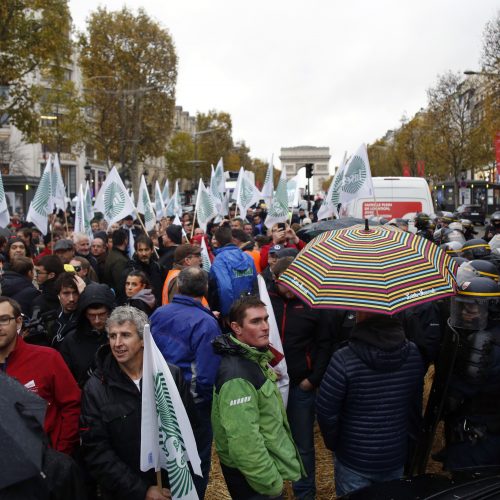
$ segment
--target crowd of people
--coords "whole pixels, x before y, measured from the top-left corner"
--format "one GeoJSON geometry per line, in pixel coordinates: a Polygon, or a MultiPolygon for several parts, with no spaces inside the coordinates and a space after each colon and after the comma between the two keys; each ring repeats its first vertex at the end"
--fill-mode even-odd
{"type": "MultiPolygon", "coordinates": [[[[141,391],[144,325],[149,323],[153,337],[173,375],[195,435],[203,476],[192,475],[198,496],[204,498],[210,476],[213,443],[232,499],[282,498],[285,481],[291,481],[295,498],[316,499],[314,425],[318,421],[325,444],[334,453],[336,491],[339,496],[370,484],[400,478],[408,472],[421,427],[423,379],[430,364],[439,363],[440,347],[450,328],[462,339],[445,408],[447,443],[440,457],[446,467],[500,464],[500,409],[497,404],[500,386],[495,376],[500,370],[498,261],[488,242],[500,233],[500,213],[486,230],[486,240],[475,238],[474,229],[443,214],[435,223],[427,214],[417,214],[414,222],[420,235],[433,240],[459,262],[459,294],[450,301],[428,302],[390,317],[374,313],[310,308],[279,282],[280,275],[286,271],[305,244],[296,233],[316,216],[301,210],[288,222],[265,228],[265,206],[259,206],[238,217],[231,208],[229,216],[203,230],[189,212],[182,215],[180,226],[165,216],[149,234],[130,216],[109,227],[98,217],[91,222],[92,236],[69,231],[67,219],[53,215],[46,237],[33,225],[16,220],[0,232],[0,370],[48,402],[44,425],[46,450],[62,454],[73,463],[71,481],[34,482],[11,485],[12,495],[46,487],[53,498],[83,498],[159,500],[170,498],[168,474],[163,470],[162,487],[153,471],[140,471],[141,391]],[[282,355],[269,342],[269,311],[258,295],[257,275],[264,277],[283,347],[282,355]],[[286,406],[276,382],[283,376],[275,367],[284,355],[290,382],[286,406]],[[209,272],[202,269],[202,242],[211,264],[209,272]]],[[[408,220],[383,221],[408,231],[408,220]]]]}

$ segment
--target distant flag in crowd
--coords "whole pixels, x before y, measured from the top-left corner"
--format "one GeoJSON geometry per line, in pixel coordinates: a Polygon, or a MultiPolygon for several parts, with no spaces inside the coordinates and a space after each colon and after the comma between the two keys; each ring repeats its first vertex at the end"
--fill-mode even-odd
{"type": "Polygon", "coordinates": [[[213,198],[211,194],[206,188],[201,178],[199,183],[197,196],[195,210],[195,216],[197,220],[200,227],[206,232],[207,223],[218,215],[218,211],[214,202],[213,198]]]}
{"type": "Polygon", "coordinates": [[[284,168],[283,167],[278,185],[273,197],[272,202],[268,209],[268,213],[265,222],[266,227],[271,228],[275,223],[286,222],[288,217],[288,199],[286,175],[284,168]]]}
{"type": "Polygon", "coordinates": [[[135,208],[131,198],[126,189],[117,171],[116,167],[113,167],[98,193],[95,201],[94,208],[103,213],[105,219],[110,225],[130,215],[134,214],[135,208]]]}
{"type": "Polygon", "coordinates": [[[3,182],[1,174],[0,175],[0,227],[6,228],[10,221],[10,215],[8,209],[6,197],[4,189],[3,182]]]}
{"type": "Polygon", "coordinates": [[[217,209],[220,215],[227,215],[228,212],[224,213],[224,198],[226,189],[225,186],[225,179],[223,165],[223,158],[221,157],[214,171],[212,166],[212,173],[210,181],[210,192],[214,200],[217,209]]]}
{"type": "Polygon", "coordinates": [[[168,177],[165,181],[165,183],[162,191],[162,195],[164,206],[166,207],[168,203],[170,198],[169,187],[169,182],[168,177]]]}
{"type": "Polygon", "coordinates": [[[340,190],[342,185],[347,156],[345,154],[343,160],[330,184],[327,195],[319,209],[317,215],[318,221],[333,216],[338,217],[338,206],[340,202],[340,190]]]}
{"type": "Polygon", "coordinates": [[[257,276],[260,299],[266,306],[269,317],[268,319],[269,329],[269,339],[271,350],[275,356],[273,368],[279,374],[279,378],[277,382],[278,387],[281,393],[284,405],[287,406],[290,379],[287,370],[287,364],[284,356],[284,352],[277,323],[265,281],[263,277],[260,274],[257,276]]]}
{"type": "Polygon", "coordinates": [[[62,210],[66,210],[66,192],[61,173],[59,158],[60,157],[56,154],[53,159],[51,171],[51,198],[50,203],[51,209],[56,208],[62,210]]]}
{"type": "Polygon", "coordinates": [[[273,169],[274,171],[273,162],[273,155],[271,155],[271,159],[267,169],[266,175],[263,186],[261,192],[261,198],[265,200],[266,205],[270,205],[273,195],[274,190],[273,169]]]}
{"type": "Polygon", "coordinates": [[[141,471],[145,472],[153,468],[158,471],[162,468],[166,470],[169,476],[172,499],[192,500],[199,499],[196,491],[187,461],[189,460],[194,473],[201,476],[200,461],[193,432],[185,409],[169,368],[163,356],[156,345],[151,335],[149,325],[145,325],[143,334],[144,350],[142,385],[141,440],[140,465],[141,471]]]}
{"type": "Polygon", "coordinates": [[[92,202],[92,194],[89,183],[87,180],[84,194],[85,198],[85,215],[88,221],[90,222],[94,217],[94,210],[92,202]]]}
{"type": "Polygon", "coordinates": [[[253,182],[243,168],[240,171],[240,175],[241,179],[237,197],[236,202],[239,209],[242,217],[246,216],[247,209],[249,208],[260,200],[261,194],[253,182]]]}
{"type": "Polygon", "coordinates": [[[297,207],[299,204],[299,190],[298,175],[294,176],[294,177],[287,181],[287,191],[288,203],[288,207],[297,207]]]}
{"type": "Polygon", "coordinates": [[[87,234],[92,241],[93,236],[91,228],[90,218],[88,217],[86,205],[86,201],[84,191],[82,185],[80,184],[79,192],[77,198],[75,209],[75,217],[74,228],[75,232],[87,234]]]}
{"type": "Polygon", "coordinates": [[[176,180],[175,189],[173,194],[169,201],[169,202],[166,208],[167,216],[176,216],[174,215],[182,216],[182,206],[179,189],[179,182],[180,181],[176,180]]]}
{"type": "Polygon", "coordinates": [[[205,237],[204,236],[201,240],[201,252],[202,268],[207,272],[209,272],[211,268],[211,263],[205,239],[205,237]]]}
{"type": "Polygon", "coordinates": [[[367,152],[366,145],[362,144],[357,151],[349,160],[345,168],[339,200],[343,207],[347,207],[350,202],[358,198],[374,198],[374,192],[372,178],[367,152]]]}
{"type": "Polygon", "coordinates": [[[147,231],[151,231],[155,228],[156,222],[156,218],[149,194],[146,182],[144,175],[141,175],[141,180],[138,194],[137,211],[144,216],[144,225],[147,231]]]}
{"type": "Polygon", "coordinates": [[[238,199],[241,182],[244,171],[243,167],[241,167],[236,181],[235,187],[232,194],[231,198],[232,200],[236,200],[238,199]]]}
{"type": "Polygon", "coordinates": [[[156,219],[159,220],[165,215],[165,205],[162,192],[160,188],[159,182],[156,180],[155,185],[155,206],[154,206],[156,214],[156,219]]]}
{"type": "Polygon", "coordinates": [[[50,158],[47,162],[42,176],[33,199],[30,204],[26,220],[35,224],[37,228],[41,231],[43,235],[47,235],[48,223],[48,217],[52,212],[52,207],[50,206],[51,196],[51,163],[50,158]]]}

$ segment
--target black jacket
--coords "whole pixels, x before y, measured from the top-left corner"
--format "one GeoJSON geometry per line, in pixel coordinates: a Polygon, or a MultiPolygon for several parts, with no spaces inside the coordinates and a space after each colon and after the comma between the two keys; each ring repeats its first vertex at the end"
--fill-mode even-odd
{"type": "Polygon", "coordinates": [[[89,376],[89,370],[92,366],[97,350],[103,345],[108,343],[108,340],[106,331],[99,332],[99,331],[92,329],[91,325],[84,313],[87,308],[93,305],[98,306],[105,306],[110,312],[114,307],[115,303],[115,299],[114,295],[108,286],[103,284],[90,284],[84,291],[80,297],[78,313],[79,317],[77,328],[66,336],[60,346],[59,351],[79,384],[82,388],[89,376]]]}
{"type": "Polygon", "coordinates": [[[17,301],[21,307],[22,312],[26,315],[30,316],[34,300],[40,295],[40,293],[33,284],[31,279],[16,272],[12,271],[4,271],[1,281],[1,294],[17,301]]]}
{"type": "Polygon", "coordinates": [[[117,295],[124,300],[124,287],[128,273],[135,270],[144,272],[147,275],[151,282],[151,287],[156,300],[157,307],[162,304],[162,290],[166,275],[164,270],[157,261],[151,259],[149,263],[147,264],[139,260],[135,254],[133,257],[128,263],[122,275],[122,282],[119,289],[120,293],[117,295]]]}
{"type": "Polygon", "coordinates": [[[58,295],[55,289],[55,284],[56,278],[48,280],[40,286],[41,295],[38,296],[33,302],[32,312],[32,316],[34,317],[47,312],[57,310],[60,306],[58,295]]]}
{"type": "MultiPolygon", "coordinates": [[[[148,488],[157,483],[154,468],[147,472],[140,472],[141,395],[133,381],[122,371],[112,354],[108,345],[100,348],[97,354],[97,367],[85,386],[82,394],[81,417],[81,425],[82,455],[87,469],[91,475],[100,485],[105,498],[120,500],[144,500],[148,488]]],[[[185,406],[196,436],[197,414],[188,387],[185,383],[180,369],[173,365],[169,365],[172,374],[185,406]]],[[[162,480],[164,487],[168,487],[168,479],[166,471],[162,469],[162,480]]]]}
{"type": "Polygon", "coordinates": [[[297,298],[287,300],[278,294],[274,283],[270,288],[269,293],[281,338],[291,384],[297,385],[306,378],[315,386],[319,385],[329,362],[332,350],[332,345],[330,329],[330,315],[328,311],[312,309],[297,298]]]}
{"type": "Polygon", "coordinates": [[[159,261],[160,266],[164,269],[167,274],[169,270],[171,270],[174,264],[174,254],[177,247],[177,245],[174,246],[166,247],[165,246],[159,261]]]}

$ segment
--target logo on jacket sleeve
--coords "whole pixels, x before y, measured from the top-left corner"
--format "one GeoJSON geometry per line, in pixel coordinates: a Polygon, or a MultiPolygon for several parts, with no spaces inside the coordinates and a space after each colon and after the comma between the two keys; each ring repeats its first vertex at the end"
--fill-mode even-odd
{"type": "Polygon", "coordinates": [[[251,400],[251,396],[248,396],[244,397],[236,399],[230,401],[230,406],[234,406],[246,403],[250,401],[251,400]]]}

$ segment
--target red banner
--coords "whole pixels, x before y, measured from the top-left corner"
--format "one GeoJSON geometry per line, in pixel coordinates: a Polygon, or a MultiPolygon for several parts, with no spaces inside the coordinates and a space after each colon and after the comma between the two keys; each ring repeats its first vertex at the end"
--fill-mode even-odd
{"type": "Polygon", "coordinates": [[[407,162],[405,162],[402,167],[402,175],[410,177],[411,175],[411,173],[409,165],[407,162]]]}
{"type": "Polygon", "coordinates": [[[495,140],[496,162],[497,172],[498,175],[500,175],[500,131],[496,133],[495,140]]]}
{"type": "Polygon", "coordinates": [[[421,177],[425,177],[425,162],[423,161],[417,161],[417,176],[421,177]]]}

